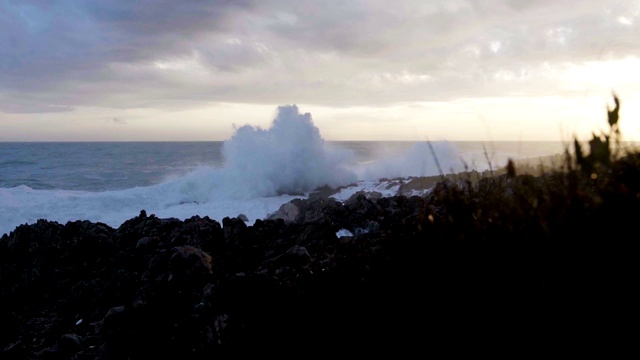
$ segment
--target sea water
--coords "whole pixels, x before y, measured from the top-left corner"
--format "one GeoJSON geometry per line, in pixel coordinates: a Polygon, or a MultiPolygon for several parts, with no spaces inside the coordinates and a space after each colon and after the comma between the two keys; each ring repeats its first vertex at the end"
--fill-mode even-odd
{"type": "Polygon", "coordinates": [[[275,211],[283,204],[297,198],[304,198],[320,186],[338,187],[352,185],[334,197],[342,201],[350,194],[363,189],[383,190],[383,195],[394,195],[393,188],[382,187],[380,180],[455,173],[473,169],[481,171],[503,167],[509,159],[528,159],[557,154],[565,150],[561,142],[524,142],[370,141],[356,142],[324,140],[309,114],[300,114],[296,106],[282,106],[268,129],[247,125],[237,128],[233,136],[225,141],[197,142],[0,142],[0,235],[9,233],[21,224],[31,224],[42,218],[63,224],[77,219],[104,223],[115,228],[144,210],[159,217],[184,219],[197,215],[221,221],[225,216],[246,215],[249,225],[275,211]]]}

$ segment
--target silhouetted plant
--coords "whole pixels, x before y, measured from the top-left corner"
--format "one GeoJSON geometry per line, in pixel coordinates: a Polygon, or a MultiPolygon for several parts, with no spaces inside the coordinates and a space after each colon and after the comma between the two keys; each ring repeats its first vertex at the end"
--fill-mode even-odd
{"type": "Polygon", "coordinates": [[[609,127],[609,132],[598,135],[594,132],[592,138],[589,142],[589,152],[586,156],[582,150],[581,146],[577,139],[574,140],[575,157],[577,166],[585,173],[592,175],[598,166],[606,166],[610,165],[613,154],[611,146],[611,137],[614,137],[616,144],[616,152],[621,148],[619,147],[620,133],[618,124],[619,116],[620,102],[617,95],[613,94],[615,106],[613,109],[607,108],[608,121],[609,127]]]}

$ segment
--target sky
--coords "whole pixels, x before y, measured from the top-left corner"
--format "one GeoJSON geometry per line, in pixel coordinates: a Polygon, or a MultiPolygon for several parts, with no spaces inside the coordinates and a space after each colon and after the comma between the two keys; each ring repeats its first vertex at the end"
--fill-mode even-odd
{"type": "Polygon", "coordinates": [[[0,0],[0,141],[219,141],[231,138],[236,128],[247,125],[268,129],[279,106],[296,104],[302,113],[310,113],[324,140],[403,140],[498,141],[569,140],[607,131],[606,108],[613,105],[612,92],[621,99],[620,126],[625,140],[640,140],[640,0],[479,0],[475,1],[453,0],[217,0],[93,1],[71,0],[0,0]]]}

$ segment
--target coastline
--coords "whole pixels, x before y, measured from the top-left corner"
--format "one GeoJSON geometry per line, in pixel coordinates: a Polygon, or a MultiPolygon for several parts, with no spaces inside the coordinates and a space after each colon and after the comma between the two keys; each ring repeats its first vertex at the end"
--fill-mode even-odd
{"type": "Polygon", "coordinates": [[[444,349],[461,341],[496,348],[495,338],[540,346],[568,334],[601,341],[619,333],[618,321],[629,311],[633,297],[628,293],[637,245],[624,240],[640,210],[638,184],[630,180],[640,169],[635,158],[620,163],[601,187],[591,181],[571,183],[571,175],[558,173],[541,176],[505,174],[484,178],[473,184],[437,177],[414,180],[423,185],[435,181],[432,190],[420,195],[377,196],[373,193],[355,193],[343,202],[321,194],[291,201],[287,218],[279,214],[248,226],[242,217],[225,217],[221,222],[197,215],[187,219],[159,218],[144,211],[115,228],[101,223],[78,221],[61,224],[44,220],[20,227],[0,239],[0,272],[3,298],[10,300],[0,314],[5,327],[0,338],[4,355],[15,357],[145,358],[159,356],[182,358],[230,357],[274,354],[297,356],[303,351],[355,351],[360,354],[375,354],[380,351],[444,349]],[[484,332],[488,323],[497,331],[484,332]]]}

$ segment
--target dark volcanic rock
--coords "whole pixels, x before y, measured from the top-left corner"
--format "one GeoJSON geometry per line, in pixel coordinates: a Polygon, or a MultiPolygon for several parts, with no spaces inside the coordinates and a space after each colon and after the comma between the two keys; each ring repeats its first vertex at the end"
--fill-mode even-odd
{"type": "Polygon", "coordinates": [[[617,182],[604,182],[601,188],[560,179],[521,177],[485,179],[472,186],[468,183],[439,182],[427,196],[368,197],[358,193],[344,203],[320,196],[293,201],[274,216],[248,226],[241,216],[216,221],[199,215],[185,220],[158,218],[143,211],[117,228],[81,220],[63,224],[42,220],[32,225],[22,225],[0,239],[0,324],[0,349],[3,359],[128,359],[165,358],[195,359],[277,355],[334,354],[380,355],[383,350],[401,356],[402,351],[423,353],[477,344],[500,347],[507,341],[526,342],[532,346],[567,332],[589,338],[611,331],[632,303],[633,269],[636,243],[622,240],[640,214],[636,171],[621,170],[617,182]],[[348,229],[355,235],[336,237],[339,229],[348,229]]]}

